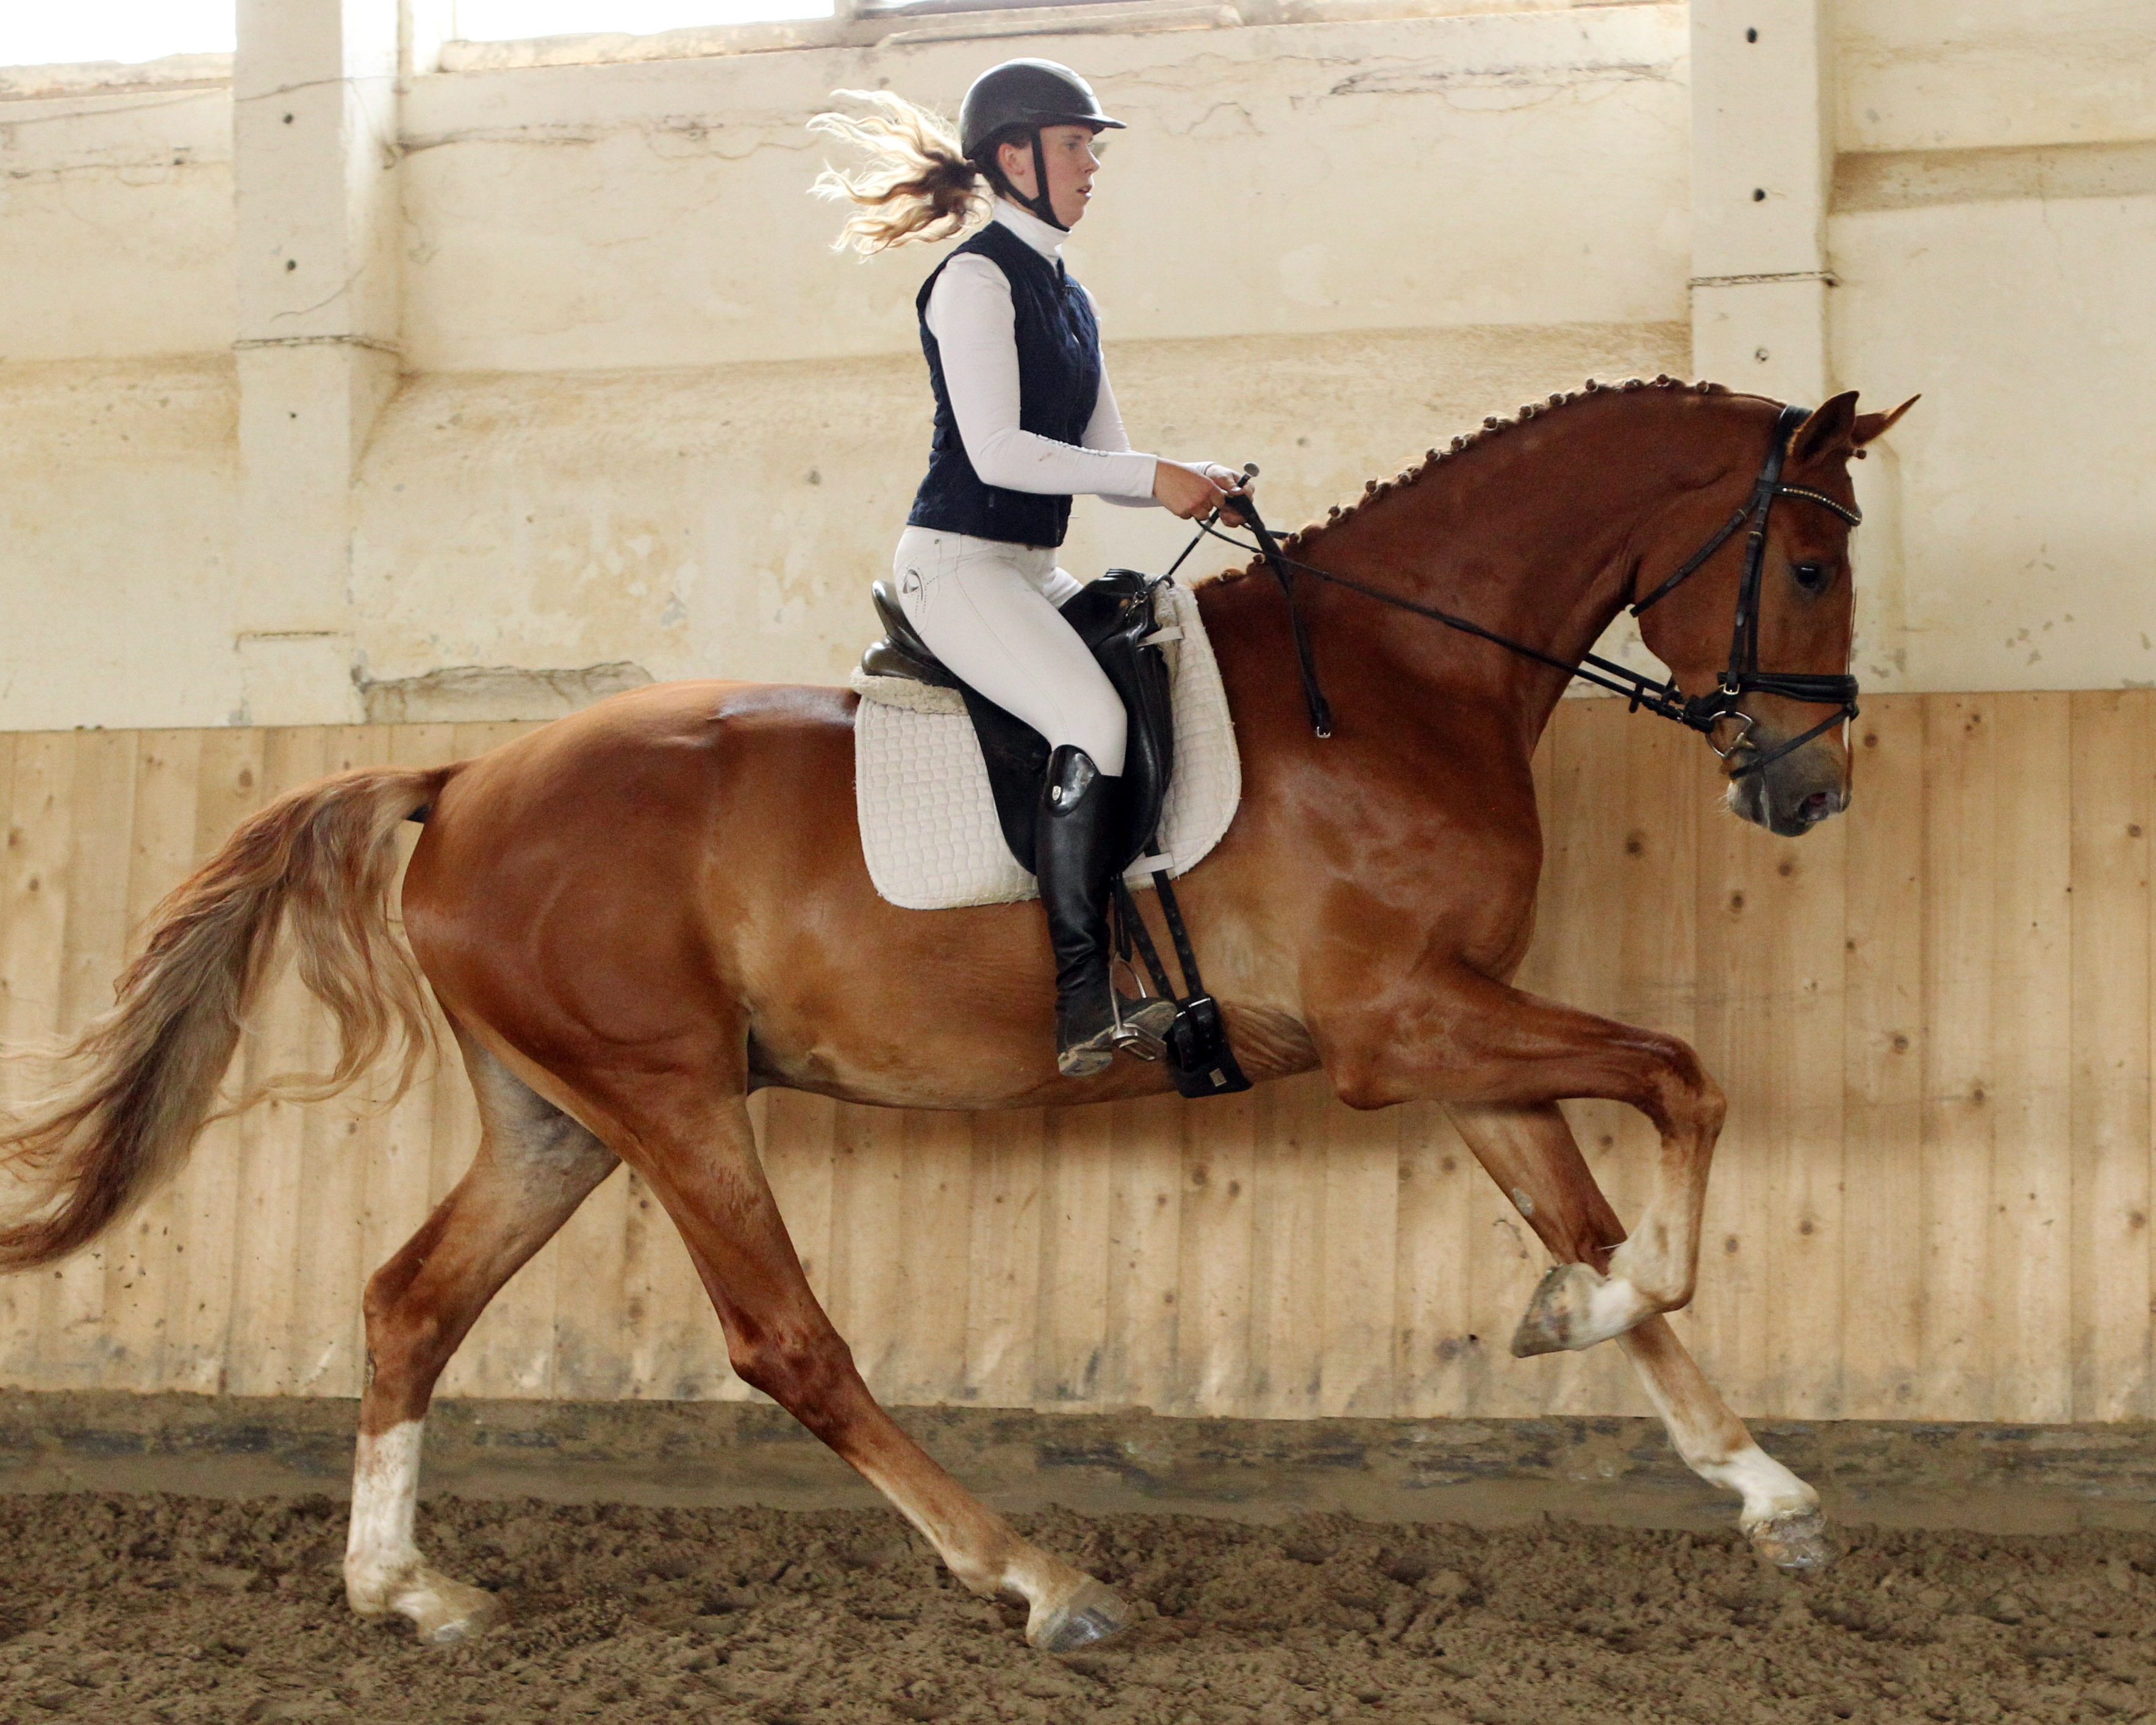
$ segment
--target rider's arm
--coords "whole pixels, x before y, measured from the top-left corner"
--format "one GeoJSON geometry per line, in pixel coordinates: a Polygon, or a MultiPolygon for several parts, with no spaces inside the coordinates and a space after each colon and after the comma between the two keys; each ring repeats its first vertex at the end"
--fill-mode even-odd
{"type": "MultiPolygon", "coordinates": [[[[1086,447],[1097,449],[1127,450],[1130,446],[1103,360],[1095,409],[1081,439],[1086,447]]],[[[1153,490],[1148,496],[1110,495],[1106,500],[1122,506],[1167,506],[1189,519],[1188,509],[1172,501],[1173,489],[1164,493],[1163,487],[1172,477],[1167,470],[1183,464],[1157,460],[1153,490]]],[[[1218,464],[1199,463],[1192,469],[1218,488],[1232,490],[1240,483],[1240,476],[1218,464]]],[[[1196,494],[1209,508],[1214,499],[1202,490],[1196,494]]]]}
{"type": "MultiPolygon", "coordinates": [[[[1082,441],[1088,449],[1125,453],[1130,450],[1129,439],[1115,400],[1104,360],[1094,412],[1084,431],[1082,441]]],[[[1123,506],[1158,506],[1158,501],[1150,488],[1143,496],[1102,493],[1108,501],[1123,506]]]]}
{"type": "MultiPolygon", "coordinates": [[[[927,326],[937,341],[952,408],[968,457],[983,482],[1007,489],[1051,495],[1093,494],[1136,505],[1152,501],[1157,458],[1127,448],[1081,447],[1029,433],[1020,427],[1020,388],[1012,302],[1008,280],[992,260],[969,253],[952,259],[939,275],[927,306],[927,326]]],[[[1097,425],[1104,401],[1113,413],[1112,401],[1104,386],[1092,418],[1097,425]]]]}

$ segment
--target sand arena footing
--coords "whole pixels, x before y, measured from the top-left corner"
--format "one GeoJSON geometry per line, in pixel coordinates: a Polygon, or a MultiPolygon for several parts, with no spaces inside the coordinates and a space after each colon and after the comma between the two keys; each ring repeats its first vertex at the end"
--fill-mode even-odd
{"type": "MultiPolygon", "coordinates": [[[[1685,1470],[1652,1419],[1265,1420],[1163,1417],[1142,1409],[1089,1414],[919,1406],[894,1410],[901,1421],[962,1480],[1000,1508],[1196,1513],[1258,1522],[1333,1511],[1373,1520],[1506,1525],[1549,1516],[1620,1526],[1713,1530],[1728,1526],[1735,1505],[1685,1470]]],[[[880,1501],[841,1463],[776,1407],[734,1403],[473,1401],[438,1401],[428,1426],[427,1491],[464,1497],[675,1507],[866,1507],[880,1501]]],[[[1817,1486],[1835,1519],[1851,1523],[2009,1532],[2156,1529],[2156,1425],[1758,1421],[1753,1427],[1765,1447],[1817,1486]]],[[[350,1399],[23,1391],[0,1393],[0,1491],[155,1491],[228,1497],[347,1491],[357,1404],[350,1399]]]]}

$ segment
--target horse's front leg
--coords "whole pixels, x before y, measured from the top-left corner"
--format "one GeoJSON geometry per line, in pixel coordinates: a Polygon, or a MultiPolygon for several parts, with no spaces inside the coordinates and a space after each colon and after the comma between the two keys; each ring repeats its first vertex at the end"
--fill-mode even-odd
{"type": "MultiPolygon", "coordinates": [[[[1699,1476],[1742,1497],[1740,1526],[1760,1555],[1785,1568],[1816,1568],[1831,1555],[1815,1490],[1761,1449],[1702,1373],[1664,1317],[1650,1314],[1618,1337],[1682,1459],[1699,1476]]],[[[1605,1260],[1621,1250],[1622,1230],[1556,1104],[1455,1105],[1448,1109],[1464,1140],[1560,1261],[1559,1271],[1605,1260]]],[[[1548,1280],[1522,1324],[1523,1336],[1543,1322],[1548,1280]]],[[[1515,1353],[1544,1351],[1515,1340],[1515,1353]]],[[[1615,1284],[1595,1276],[1601,1289],[1615,1284]]]]}
{"type": "Polygon", "coordinates": [[[1625,1230],[1589,1167],[1556,1104],[1455,1104],[1447,1110],[1481,1164],[1548,1250],[1556,1262],[1538,1286],[1512,1339],[1512,1352],[1519,1358],[1578,1349],[1625,1334],[1660,1312],[1631,1276],[1612,1268],[1626,1244],[1625,1230]]]}
{"type": "Polygon", "coordinates": [[[1547,1111],[1543,1129],[1476,1146],[1486,1168],[1558,1259],[1516,1332],[1512,1350],[1520,1356],[1593,1346],[1689,1302],[1693,1291],[1707,1176],[1726,1107],[1690,1047],[1677,1040],[1540,999],[1461,968],[1407,1011],[1383,1000],[1329,1031],[1327,1064],[1342,1101],[1363,1107],[1409,1100],[1547,1111]],[[1637,1226],[1627,1235],[1596,1185],[1553,1104],[1566,1096],[1622,1101],[1646,1114],[1660,1132],[1661,1148],[1652,1192],[1637,1226]]]}

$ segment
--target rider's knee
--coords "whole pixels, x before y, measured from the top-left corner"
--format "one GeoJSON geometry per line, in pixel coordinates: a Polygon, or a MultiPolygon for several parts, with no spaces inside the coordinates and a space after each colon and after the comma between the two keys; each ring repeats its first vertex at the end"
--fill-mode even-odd
{"type": "Polygon", "coordinates": [[[1103,774],[1121,776],[1127,748],[1127,716],[1122,698],[1103,676],[1097,689],[1074,691],[1065,704],[1065,721],[1070,734],[1057,742],[1069,742],[1085,750],[1103,774]]]}

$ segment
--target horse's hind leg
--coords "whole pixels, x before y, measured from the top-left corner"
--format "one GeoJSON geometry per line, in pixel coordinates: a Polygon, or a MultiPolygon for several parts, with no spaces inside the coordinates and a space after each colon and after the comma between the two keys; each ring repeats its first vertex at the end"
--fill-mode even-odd
{"type": "MultiPolygon", "coordinates": [[[[1618,1336],[1681,1457],[1700,1476],[1743,1497],[1740,1525],[1759,1554],[1784,1568],[1811,1568],[1828,1561],[1830,1553],[1815,1491],[1763,1450],[1707,1381],[1665,1317],[1648,1316],[1618,1336]]],[[[1451,1106],[1449,1111],[1471,1150],[1513,1201],[1561,1265],[1604,1264],[1625,1235],[1558,1107],[1553,1104],[1451,1106]]],[[[1537,1322],[1532,1307],[1523,1327],[1537,1322]]]]}
{"type": "Polygon", "coordinates": [[[747,1382],[771,1396],[878,1488],[931,1543],[960,1583],[978,1594],[1018,1593],[1029,1605],[1027,1640],[1046,1651],[1067,1652],[1116,1634],[1128,1623],[1128,1609],[1107,1587],[1020,1537],[966,1491],[901,1430],[868,1392],[850,1352],[810,1290],[762,1173],[746,1106],[698,1087],[680,1096],[678,1111],[642,1096],[628,1125],[638,1138],[637,1164],[675,1221],[722,1322],[734,1370],[747,1382]]]}
{"type": "Polygon", "coordinates": [[[589,1132],[538,1096],[470,1038],[459,1038],[483,1118],[483,1140],[473,1166],[413,1237],[372,1277],[365,1296],[369,1378],[362,1400],[346,1575],[349,1603],[363,1615],[399,1614],[413,1620],[422,1640],[458,1641],[483,1629],[499,1610],[490,1594],[444,1577],[424,1564],[415,1542],[414,1517],[424,1417],[437,1378],[490,1300],[616,1166],[616,1158],[589,1132]]]}

